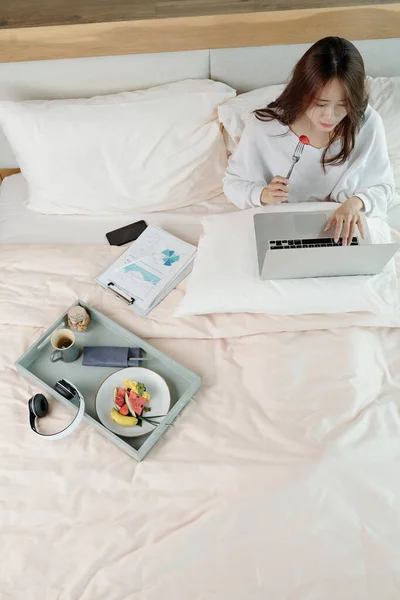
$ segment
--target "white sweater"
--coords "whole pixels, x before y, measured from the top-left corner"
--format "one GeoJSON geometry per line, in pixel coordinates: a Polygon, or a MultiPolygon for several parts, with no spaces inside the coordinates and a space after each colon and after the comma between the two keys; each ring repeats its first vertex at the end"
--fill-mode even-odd
{"type": "MultiPolygon", "coordinates": [[[[388,203],[393,200],[395,189],[392,171],[388,155],[383,124],[380,115],[369,105],[365,114],[365,119],[356,138],[354,150],[345,164],[338,166],[327,165],[325,174],[321,164],[322,149],[306,145],[299,161],[295,166],[289,181],[289,189],[288,202],[322,201],[331,200],[340,203],[355,195],[363,199],[366,215],[386,218],[388,203]]],[[[292,161],[292,157],[299,138],[286,126],[275,120],[264,122],[258,120],[254,114],[244,130],[237,148],[230,159],[224,179],[224,193],[239,209],[260,206],[261,192],[276,175],[286,177],[292,161]]],[[[340,142],[335,142],[327,156],[336,154],[340,146],[340,142]]]]}

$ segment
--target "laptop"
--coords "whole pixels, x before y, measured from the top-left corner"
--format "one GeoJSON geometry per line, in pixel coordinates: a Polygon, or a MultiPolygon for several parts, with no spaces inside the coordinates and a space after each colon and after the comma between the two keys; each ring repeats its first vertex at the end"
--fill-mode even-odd
{"type": "Polygon", "coordinates": [[[258,213],[254,215],[254,222],[260,279],[268,280],[363,275],[374,275],[380,272],[399,249],[400,243],[372,244],[365,216],[361,214],[364,236],[363,240],[357,229],[349,246],[342,246],[342,237],[336,244],[333,237],[334,230],[323,232],[333,211],[323,211],[310,213],[258,213]]]}

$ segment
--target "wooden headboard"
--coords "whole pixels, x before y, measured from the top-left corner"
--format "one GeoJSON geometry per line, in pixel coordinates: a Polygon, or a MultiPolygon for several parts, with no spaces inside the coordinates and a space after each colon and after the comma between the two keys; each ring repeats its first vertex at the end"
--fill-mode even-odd
{"type": "Polygon", "coordinates": [[[5,177],[6,179],[6,177],[20,172],[20,169],[15,169],[0,169],[0,183],[2,182],[5,177]]]}
{"type": "Polygon", "coordinates": [[[311,43],[327,35],[337,35],[353,40],[360,40],[398,37],[400,30],[400,3],[359,5],[327,8],[310,8],[299,10],[288,10],[173,18],[159,18],[130,21],[0,29],[0,62],[9,62],[144,53],[286,44],[311,43]]]}

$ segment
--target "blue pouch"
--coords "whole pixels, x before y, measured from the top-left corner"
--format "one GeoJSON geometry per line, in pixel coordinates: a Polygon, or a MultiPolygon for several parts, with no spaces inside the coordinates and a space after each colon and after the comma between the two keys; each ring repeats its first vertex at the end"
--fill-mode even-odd
{"type": "Polygon", "coordinates": [[[82,366],[115,367],[119,367],[140,366],[142,357],[142,348],[107,346],[84,346],[83,351],[82,366]]]}

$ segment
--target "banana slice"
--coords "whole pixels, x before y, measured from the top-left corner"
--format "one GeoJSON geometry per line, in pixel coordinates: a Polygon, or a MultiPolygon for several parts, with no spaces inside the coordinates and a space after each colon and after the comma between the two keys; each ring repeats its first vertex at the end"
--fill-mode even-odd
{"type": "Polygon", "coordinates": [[[122,426],[131,427],[137,425],[138,421],[139,420],[135,417],[131,416],[123,416],[114,408],[113,407],[110,413],[111,419],[118,424],[122,426]]]}

